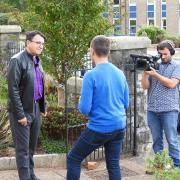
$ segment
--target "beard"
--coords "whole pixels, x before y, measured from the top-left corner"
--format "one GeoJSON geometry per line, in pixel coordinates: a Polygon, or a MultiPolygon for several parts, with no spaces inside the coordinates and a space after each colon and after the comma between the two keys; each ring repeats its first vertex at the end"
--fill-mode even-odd
{"type": "Polygon", "coordinates": [[[167,58],[161,58],[162,63],[165,64],[169,63],[171,61],[171,57],[167,58]]]}

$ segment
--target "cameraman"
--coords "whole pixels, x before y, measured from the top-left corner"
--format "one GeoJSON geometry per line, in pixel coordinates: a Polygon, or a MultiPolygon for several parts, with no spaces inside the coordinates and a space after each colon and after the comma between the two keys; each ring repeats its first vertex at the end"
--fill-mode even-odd
{"type": "Polygon", "coordinates": [[[175,166],[180,168],[180,146],[178,141],[177,126],[178,121],[179,101],[178,85],[180,81],[180,63],[172,59],[172,56],[175,54],[174,43],[168,40],[164,40],[157,46],[157,50],[161,57],[161,62],[159,66],[159,70],[157,71],[153,68],[149,71],[144,71],[143,77],[141,82],[143,89],[148,89],[148,104],[147,113],[148,125],[151,131],[153,140],[153,149],[155,153],[162,151],[164,147],[163,142],[163,131],[164,131],[166,139],[168,143],[169,154],[172,158],[175,166]]]}

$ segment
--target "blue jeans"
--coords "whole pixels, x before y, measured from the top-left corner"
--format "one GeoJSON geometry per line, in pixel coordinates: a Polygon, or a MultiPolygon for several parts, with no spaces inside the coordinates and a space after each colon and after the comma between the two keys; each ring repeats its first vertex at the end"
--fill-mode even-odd
{"type": "Polygon", "coordinates": [[[172,158],[175,166],[178,167],[180,167],[180,148],[178,138],[177,129],[178,117],[178,113],[177,111],[161,112],[159,113],[148,111],[147,118],[148,116],[148,124],[150,128],[152,134],[153,142],[153,149],[155,153],[162,151],[164,147],[163,140],[163,131],[164,131],[166,139],[168,143],[168,146],[169,154],[172,158]]]}
{"type": "Polygon", "coordinates": [[[106,161],[106,165],[109,175],[109,180],[121,180],[121,176],[119,163],[120,157],[121,148],[125,133],[125,129],[119,130],[117,130],[110,133],[102,133],[96,132],[87,128],[82,132],[82,134],[81,135],[68,155],[67,160],[67,180],[80,180],[81,163],[86,156],[87,156],[97,148],[103,145],[104,145],[106,161]]]}

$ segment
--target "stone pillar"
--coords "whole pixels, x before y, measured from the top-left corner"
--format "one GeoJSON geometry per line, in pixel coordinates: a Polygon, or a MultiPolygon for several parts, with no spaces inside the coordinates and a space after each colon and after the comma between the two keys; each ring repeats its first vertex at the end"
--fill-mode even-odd
{"type": "MultiPolygon", "coordinates": [[[[134,119],[134,81],[133,62],[130,56],[131,53],[136,54],[146,54],[147,52],[147,47],[149,47],[151,43],[151,41],[146,37],[136,37],[124,36],[116,37],[118,36],[114,37],[109,37],[111,41],[111,46],[110,61],[114,64],[119,68],[124,71],[125,74],[128,82],[130,95],[130,102],[129,109],[127,115],[127,127],[131,126],[132,127],[132,131],[133,133],[134,125],[133,121],[134,119]]],[[[151,144],[152,142],[150,134],[150,131],[147,125],[146,110],[146,101],[147,97],[146,93],[142,88],[140,82],[142,75],[142,71],[137,71],[136,78],[137,86],[136,90],[137,90],[137,103],[136,120],[137,118],[136,125],[137,135],[136,150],[137,154],[141,155],[145,153],[150,150],[151,144]]],[[[129,134],[127,134],[127,137],[133,137],[129,134]]]]}
{"type": "Polygon", "coordinates": [[[58,96],[58,105],[64,107],[65,101],[65,94],[64,87],[59,85],[57,88],[58,96]]]}
{"type": "Polygon", "coordinates": [[[67,106],[69,109],[73,109],[78,107],[78,104],[81,92],[82,82],[82,78],[73,76],[71,77],[67,80],[67,106]]]}
{"type": "Polygon", "coordinates": [[[67,99],[67,108],[70,109],[76,109],[78,105],[79,100],[81,93],[82,82],[82,78],[75,76],[73,76],[67,79],[67,85],[66,89],[67,97],[66,97],[65,92],[65,87],[61,85],[60,84],[57,88],[58,92],[58,105],[64,107],[65,103],[65,98],[68,98],[67,99]]]}
{"type": "Polygon", "coordinates": [[[0,28],[0,65],[0,72],[6,73],[6,67],[8,63],[8,61],[10,57],[11,56],[19,51],[19,38],[21,30],[21,27],[16,25],[1,25],[0,28]]]}

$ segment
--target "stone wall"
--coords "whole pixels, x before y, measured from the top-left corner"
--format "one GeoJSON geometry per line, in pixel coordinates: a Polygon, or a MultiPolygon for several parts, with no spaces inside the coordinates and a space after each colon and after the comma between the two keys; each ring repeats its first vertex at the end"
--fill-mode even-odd
{"type": "Polygon", "coordinates": [[[4,74],[6,74],[6,71],[9,60],[12,55],[20,51],[20,38],[21,28],[20,26],[12,25],[1,25],[0,28],[0,66],[0,72],[4,74]]]}
{"type": "MultiPolygon", "coordinates": [[[[147,47],[149,47],[151,43],[151,42],[148,38],[144,37],[129,37],[124,36],[120,37],[109,37],[111,41],[111,46],[110,61],[122,70],[125,74],[128,82],[130,95],[130,105],[129,109],[131,109],[131,113],[127,113],[127,120],[130,121],[130,119],[134,119],[134,81],[133,62],[131,58],[130,59],[130,54],[146,54],[147,52],[147,47]]],[[[137,107],[136,116],[136,129],[137,133],[136,140],[137,140],[135,152],[139,155],[143,155],[147,153],[151,150],[152,140],[151,141],[150,131],[147,125],[146,110],[146,106],[147,92],[142,89],[140,81],[142,76],[142,71],[138,71],[136,72],[137,94],[137,99],[136,103],[137,107]]],[[[132,131],[134,127],[132,124],[132,131]]]]}

